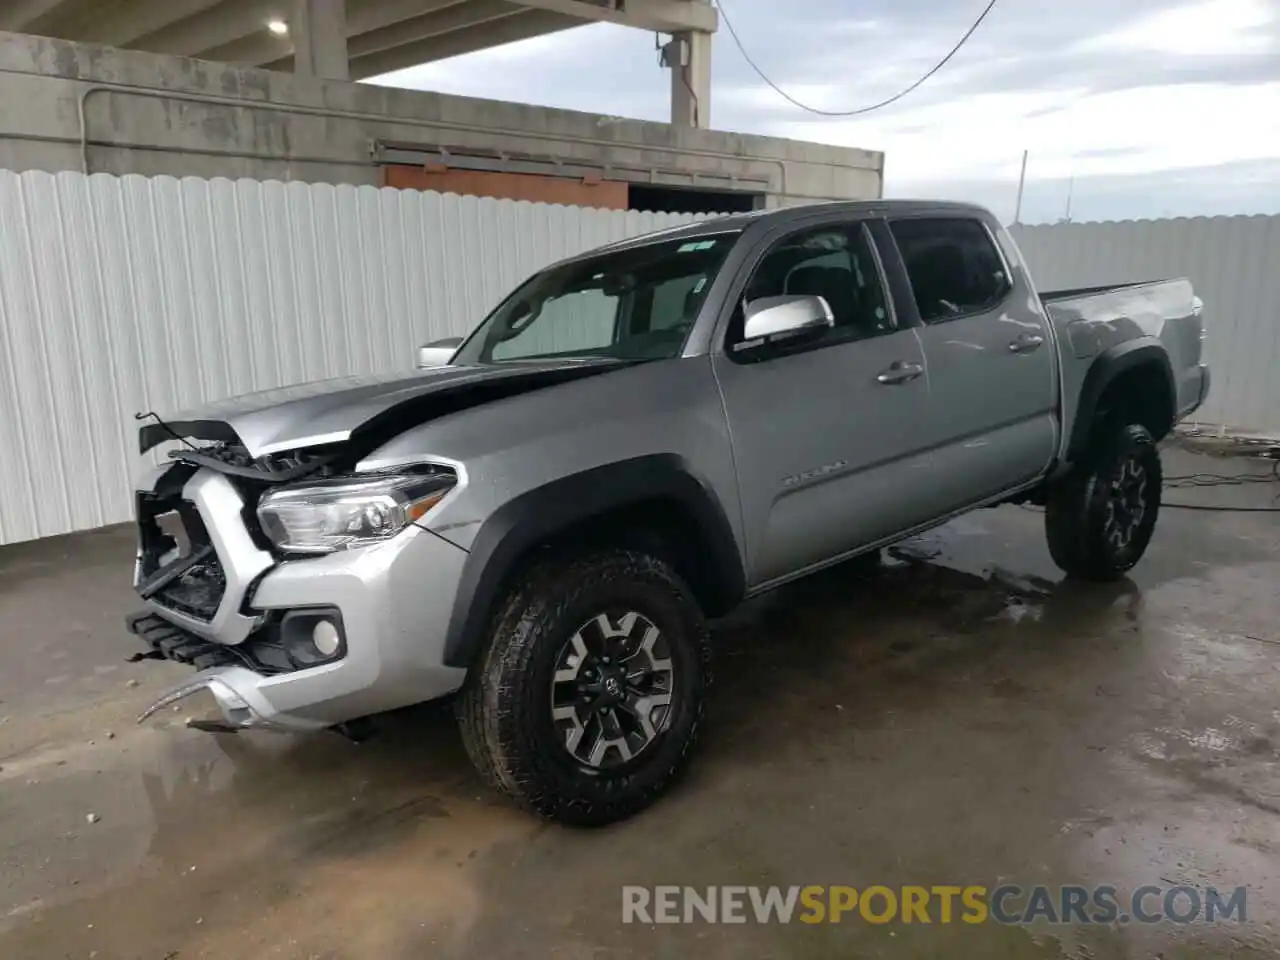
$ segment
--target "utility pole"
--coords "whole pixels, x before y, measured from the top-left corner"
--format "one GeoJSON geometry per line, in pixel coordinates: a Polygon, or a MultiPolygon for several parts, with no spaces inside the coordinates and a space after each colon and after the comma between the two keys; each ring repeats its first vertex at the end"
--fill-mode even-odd
{"type": "Polygon", "coordinates": [[[1029,151],[1024,149],[1022,157],[1020,177],[1019,178],[1016,198],[1015,213],[1013,221],[1015,225],[1019,224],[1024,192],[1025,180],[1029,151]]]}
{"type": "Polygon", "coordinates": [[[1073,196],[1074,182],[1074,174],[1069,179],[1066,198],[1064,222],[1071,223],[1071,209],[1073,196]]]}

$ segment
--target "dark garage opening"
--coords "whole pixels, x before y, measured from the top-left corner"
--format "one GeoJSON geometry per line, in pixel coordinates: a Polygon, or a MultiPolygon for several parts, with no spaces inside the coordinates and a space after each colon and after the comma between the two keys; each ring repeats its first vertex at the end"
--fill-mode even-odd
{"type": "Polygon", "coordinates": [[[677,213],[733,213],[755,210],[763,201],[763,194],[630,184],[628,206],[631,210],[677,213]]]}

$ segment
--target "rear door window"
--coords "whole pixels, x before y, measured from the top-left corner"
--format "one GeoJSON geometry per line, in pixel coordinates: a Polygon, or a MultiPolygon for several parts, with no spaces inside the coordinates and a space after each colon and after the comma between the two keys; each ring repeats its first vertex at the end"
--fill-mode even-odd
{"type": "Polygon", "coordinates": [[[890,228],[903,259],[921,318],[927,323],[941,322],[960,317],[988,311],[998,305],[1010,291],[1011,283],[1005,263],[985,226],[979,220],[968,218],[923,218],[892,221],[890,228]]]}

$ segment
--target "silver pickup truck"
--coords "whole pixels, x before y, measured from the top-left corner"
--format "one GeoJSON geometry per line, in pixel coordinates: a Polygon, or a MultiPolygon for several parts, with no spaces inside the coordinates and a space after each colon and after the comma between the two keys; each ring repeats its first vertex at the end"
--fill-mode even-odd
{"type": "Polygon", "coordinates": [[[1044,504],[1049,551],[1067,574],[1096,581],[1120,577],[1144,554],[1158,515],[1162,481],[1156,442],[1206,397],[1201,305],[1187,280],[1038,294],[1013,239],[987,210],[962,204],[889,201],[812,206],[714,219],[614,244],[548,267],[515,290],[438,367],[395,376],[328,381],[243,397],[148,423],[140,431],[141,450],[182,439],[138,489],[135,588],[146,608],[128,621],[150,655],[201,668],[153,707],[208,689],[221,707],[221,728],[339,729],[380,712],[452,694],[467,750],[486,779],[532,811],[570,824],[604,823],[651,804],[688,762],[703,715],[709,658],[707,623],[746,598],[979,508],[1013,501],[1044,504]]]}

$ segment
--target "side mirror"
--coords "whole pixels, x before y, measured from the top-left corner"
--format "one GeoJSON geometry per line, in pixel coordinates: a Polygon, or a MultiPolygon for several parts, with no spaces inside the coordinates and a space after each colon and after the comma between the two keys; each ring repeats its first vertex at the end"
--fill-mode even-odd
{"type": "Polygon", "coordinates": [[[784,295],[760,298],[746,303],[743,339],[749,341],[808,331],[818,331],[828,329],[834,325],[834,316],[825,298],[812,295],[784,295]]]}
{"type": "Polygon", "coordinates": [[[463,337],[451,337],[437,340],[419,347],[417,353],[417,369],[423,369],[447,365],[463,341],[463,337]]]}

